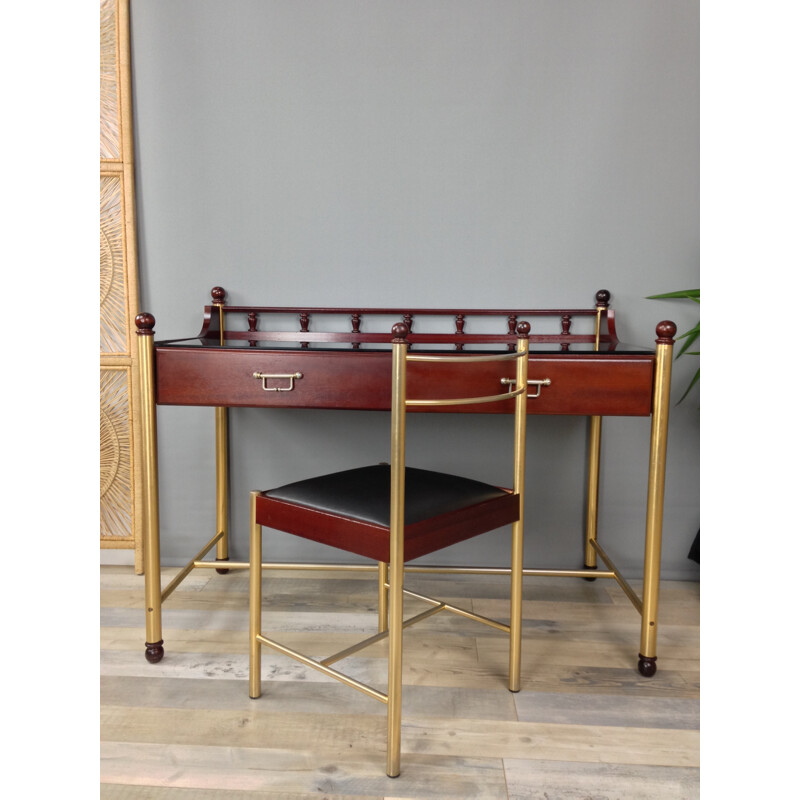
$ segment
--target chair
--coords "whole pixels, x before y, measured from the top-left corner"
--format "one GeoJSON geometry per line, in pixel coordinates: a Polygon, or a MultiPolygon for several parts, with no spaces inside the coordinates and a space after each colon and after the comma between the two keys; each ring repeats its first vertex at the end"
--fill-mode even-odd
{"type": "Polygon", "coordinates": [[[268,646],[387,704],[387,775],[394,778],[400,773],[403,628],[445,609],[509,633],[509,689],[514,692],[520,689],[523,504],[529,323],[518,325],[516,349],[500,353],[428,354],[409,351],[407,324],[397,323],[392,330],[391,464],[368,466],[304,480],[271,490],[250,493],[250,697],[261,696],[261,646],[268,646]],[[326,658],[317,661],[264,636],[261,629],[262,593],[262,525],[319,542],[378,561],[378,634],[326,658]],[[406,410],[485,403],[513,405],[509,398],[514,398],[514,489],[502,488],[458,476],[405,466],[406,410]],[[403,589],[405,562],[511,523],[511,564],[510,621],[505,624],[403,589]],[[332,668],[332,664],[388,636],[388,685],[385,693],[332,668]],[[403,593],[425,601],[432,607],[408,620],[403,619],[403,593]],[[461,394],[483,378],[481,395],[435,397],[439,390],[461,394]],[[515,362],[514,378],[507,376],[508,362],[515,362]],[[421,397],[407,398],[407,384],[421,397]]]}

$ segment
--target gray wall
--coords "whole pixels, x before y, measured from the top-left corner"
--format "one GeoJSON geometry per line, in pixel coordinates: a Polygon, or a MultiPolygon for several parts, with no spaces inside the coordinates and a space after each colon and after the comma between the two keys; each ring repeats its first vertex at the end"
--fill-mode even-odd
{"type": "MultiPolygon", "coordinates": [[[[699,286],[698,7],[697,0],[510,1],[502,0],[132,0],[132,51],[142,309],[155,314],[157,339],[196,334],[211,286],[224,285],[233,304],[491,307],[588,307],[600,287],[610,289],[623,340],[650,345],[657,321],[671,317],[683,332],[696,322],[697,307],[689,303],[645,300],[647,294],[699,286]]],[[[232,411],[232,556],[247,557],[247,493],[321,471],[388,457],[387,416],[378,413],[244,410],[232,411]]],[[[526,561],[532,567],[581,565],[587,423],[582,418],[531,418],[526,561]]],[[[214,531],[213,410],[162,407],[159,411],[162,548],[164,563],[184,563],[214,531]]],[[[605,420],[600,535],[620,566],[641,572],[650,420],[609,418],[605,420]]],[[[685,557],[699,524],[699,395],[672,408],[667,479],[663,560],[665,577],[695,578],[699,569],[685,557]]],[[[494,441],[506,433],[508,420],[480,418],[472,427],[480,463],[456,437],[458,417],[422,416],[414,417],[409,452],[426,466],[446,466],[452,455],[470,466],[472,476],[494,479],[507,468],[494,441]]],[[[489,536],[455,547],[437,562],[503,564],[507,554],[489,536]]],[[[341,559],[339,554],[273,535],[265,551],[275,558],[341,559]]],[[[678,399],[698,363],[688,355],[675,363],[673,400],[678,399]]]]}

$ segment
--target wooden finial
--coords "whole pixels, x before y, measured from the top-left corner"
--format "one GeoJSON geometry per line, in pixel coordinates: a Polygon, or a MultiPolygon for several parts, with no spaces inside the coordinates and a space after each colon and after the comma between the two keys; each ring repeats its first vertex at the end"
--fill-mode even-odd
{"type": "Polygon", "coordinates": [[[609,305],[610,297],[610,292],[607,290],[599,290],[595,296],[596,302],[596,306],[604,308],[609,305]]]}
{"type": "Polygon", "coordinates": [[[659,322],[656,328],[657,337],[656,342],[658,344],[663,344],[674,345],[674,338],[677,331],[677,325],[672,321],[667,320],[659,322]]]}
{"type": "Polygon", "coordinates": [[[530,322],[523,321],[518,324],[517,329],[517,335],[522,338],[527,338],[530,332],[531,328],[530,322]]]}
{"type": "Polygon", "coordinates": [[[409,326],[403,322],[398,322],[392,326],[393,343],[405,343],[410,331],[409,330],[409,326]]]}
{"type": "Polygon", "coordinates": [[[153,335],[155,323],[155,319],[153,315],[147,312],[142,312],[135,317],[135,323],[137,330],[137,335],[153,335]]]}
{"type": "Polygon", "coordinates": [[[226,290],[223,288],[218,286],[211,289],[211,294],[212,300],[214,305],[224,305],[227,294],[226,290]]]}

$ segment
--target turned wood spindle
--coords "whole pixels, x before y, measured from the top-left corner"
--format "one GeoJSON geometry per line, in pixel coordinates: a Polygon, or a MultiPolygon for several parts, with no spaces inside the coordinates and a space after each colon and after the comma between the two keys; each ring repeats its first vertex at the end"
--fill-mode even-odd
{"type": "MultiPolygon", "coordinates": [[[[351,332],[354,334],[360,334],[361,319],[361,315],[357,313],[353,313],[351,316],[351,320],[352,328],[351,332]]],[[[356,350],[360,349],[360,342],[352,342],[352,348],[356,350]]]]}
{"type": "MultiPolygon", "coordinates": [[[[247,321],[248,319],[248,328],[249,332],[256,332],[258,323],[259,317],[258,313],[252,311],[248,313],[247,321]]],[[[258,341],[252,338],[249,342],[249,347],[256,347],[258,341]]]]}
{"type": "MultiPolygon", "coordinates": [[[[509,314],[507,318],[508,333],[511,335],[515,335],[517,328],[517,315],[513,314],[509,314]]],[[[508,351],[512,351],[516,349],[516,345],[510,342],[507,346],[508,351]]]]}
{"type": "MultiPolygon", "coordinates": [[[[455,320],[456,332],[459,336],[464,333],[465,322],[465,318],[463,314],[457,314],[455,320]]],[[[464,346],[462,342],[457,342],[455,345],[455,349],[458,351],[462,351],[464,346]]]]}
{"type": "MultiPolygon", "coordinates": [[[[309,332],[310,316],[309,312],[301,312],[299,315],[300,328],[300,332],[309,332]]],[[[301,348],[305,349],[309,348],[309,342],[301,342],[301,348]]]]}
{"type": "MultiPolygon", "coordinates": [[[[403,315],[403,323],[407,329],[406,338],[412,331],[413,319],[413,315],[408,313],[403,315]]],[[[409,349],[413,346],[409,343],[409,349]]]]}

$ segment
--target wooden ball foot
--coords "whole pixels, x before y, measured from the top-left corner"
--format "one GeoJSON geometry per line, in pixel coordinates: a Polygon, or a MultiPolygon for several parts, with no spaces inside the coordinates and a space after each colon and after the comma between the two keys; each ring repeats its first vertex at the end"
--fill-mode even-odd
{"type": "Polygon", "coordinates": [[[641,675],[645,677],[651,677],[655,675],[657,669],[656,664],[656,657],[646,657],[640,654],[639,653],[638,669],[641,675]]]}
{"type": "Polygon", "coordinates": [[[151,644],[152,643],[146,643],[145,658],[150,663],[157,663],[161,661],[164,655],[163,640],[160,640],[159,642],[151,644]]]}

